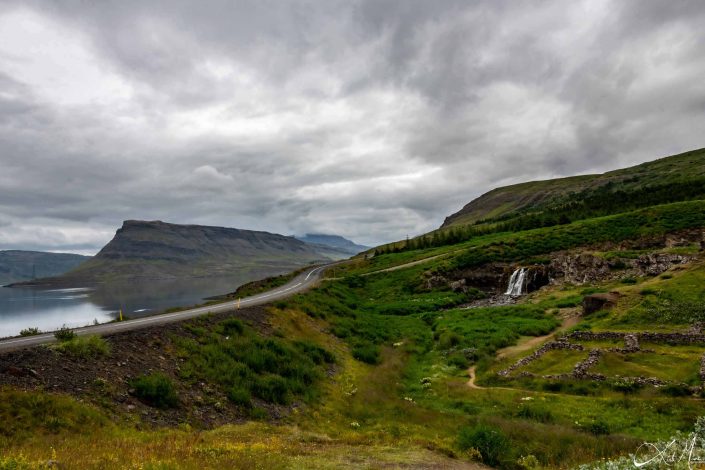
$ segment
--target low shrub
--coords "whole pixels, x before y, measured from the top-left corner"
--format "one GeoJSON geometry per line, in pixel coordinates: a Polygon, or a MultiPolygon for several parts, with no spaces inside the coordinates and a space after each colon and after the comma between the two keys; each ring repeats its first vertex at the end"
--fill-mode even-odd
{"type": "Polygon", "coordinates": [[[72,339],[64,341],[56,347],[59,351],[75,358],[84,359],[93,358],[101,356],[106,356],[110,354],[110,348],[108,343],[101,337],[94,335],[88,336],[76,336],[72,339]]]}
{"type": "Polygon", "coordinates": [[[332,364],[336,363],[336,358],[331,352],[311,341],[303,340],[294,342],[294,346],[300,351],[311,359],[316,365],[320,365],[326,363],[332,364]]]}
{"type": "Polygon", "coordinates": [[[551,392],[561,392],[564,388],[564,383],[556,381],[547,381],[542,384],[542,386],[543,390],[551,392]]]}
{"type": "Polygon", "coordinates": [[[369,342],[363,342],[355,345],[352,350],[352,354],[354,358],[360,361],[370,364],[374,365],[379,364],[380,360],[380,351],[378,346],[369,342]]]}
{"type": "Polygon", "coordinates": [[[633,380],[627,379],[619,379],[612,381],[609,385],[613,390],[621,392],[625,394],[630,394],[635,393],[641,388],[640,384],[633,380]]]}
{"type": "Polygon", "coordinates": [[[65,325],[58,330],[54,333],[55,338],[61,342],[65,341],[69,341],[76,337],[76,333],[65,325]]]}
{"type": "Polygon", "coordinates": [[[584,426],[584,430],[598,436],[601,435],[607,435],[611,433],[609,425],[605,422],[601,420],[596,420],[591,422],[584,426]]]}
{"type": "Polygon", "coordinates": [[[4,456],[0,457],[0,470],[31,470],[39,468],[46,468],[43,463],[37,462],[31,462],[22,455],[16,456],[4,456]]]}
{"type": "Polygon", "coordinates": [[[266,401],[279,404],[287,404],[291,401],[291,396],[287,382],[281,377],[277,375],[268,375],[257,380],[252,388],[254,395],[266,401]]]}
{"type": "Polygon", "coordinates": [[[130,386],[134,388],[134,394],[141,400],[151,406],[164,409],[178,406],[178,396],[175,388],[170,378],[162,373],[157,372],[152,374],[142,376],[130,381],[130,386]]]}
{"type": "Polygon", "coordinates": [[[234,318],[229,318],[220,323],[221,330],[223,335],[228,336],[233,336],[242,334],[244,330],[244,325],[242,321],[238,319],[234,318]]]}
{"type": "Polygon", "coordinates": [[[573,308],[581,305],[582,301],[582,296],[572,296],[565,299],[563,299],[557,302],[556,305],[557,308],[573,308]]]}
{"type": "Polygon", "coordinates": [[[453,347],[458,346],[463,341],[463,337],[457,333],[450,331],[446,331],[441,333],[438,339],[438,344],[440,349],[449,349],[453,347]]]}
{"type": "Polygon", "coordinates": [[[258,420],[264,420],[268,418],[269,416],[268,412],[264,408],[256,407],[252,407],[249,412],[249,416],[251,419],[258,420]]]}
{"type": "Polygon", "coordinates": [[[493,467],[499,466],[504,459],[508,458],[511,450],[509,439],[499,430],[483,424],[479,424],[473,427],[465,427],[460,430],[457,440],[458,447],[463,451],[474,449],[480,452],[483,463],[493,467]]]}
{"type": "Polygon", "coordinates": [[[660,388],[660,392],[668,396],[675,397],[684,397],[692,395],[692,390],[691,392],[690,387],[685,384],[670,384],[660,388]]]}
{"type": "Polygon", "coordinates": [[[610,315],[610,311],[608,310],[602,309],[591,313],[587,315],[586,316],[593,320],[606,318],[610,315]]]}
{"type": "Polygon", "coordinates": [[[550,423],[554,421],[554,417],[550,409],[545,406],[538,404],[522,404],[516,413],[516,416],[521,418],[543,423],[550,423]]]}
{"type": "Polygon", "coordinates": [[[447,361],[449,365],[456,367],[460,369],[466,369],[470,366],[470,362],[462,353],[456,352],[457,353],[450,354],[447,361]]]}
{"type": "Polygon", "coordinates": [[[251,405],[251,395],[248,389],[235,386],[229,390],[228,389],[227,395],[228,399],[236,405],[246,408],[249,408],[251,405]]]}
{"type": "Polygon", "coordinates": [[[35,327],[31,327],[29,328],[23,329],[19,332],[20,336],[31,336],[38,335],[42,332],[37,328],[35,327]]]}

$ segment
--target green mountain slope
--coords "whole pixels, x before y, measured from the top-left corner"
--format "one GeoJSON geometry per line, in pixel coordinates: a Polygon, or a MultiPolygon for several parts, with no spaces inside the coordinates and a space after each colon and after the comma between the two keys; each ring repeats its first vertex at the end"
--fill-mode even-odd
{"type": "Polygon", "coordinates": [[[705,149],[700,149],[660,159],[635,166],[598,175],[587,175],[541,181],[528,182],[494,189],[469,203],[459,211],[447,217],[441,228],[466,225],[497,222],[532,214],[562,214],[571,219],[617,212],[621,205],[627,210],[660,203],[702,198],[705,194],[705,149]]]}
{"type": "Polygon", "coordinates": [[[214,276],[251,271],[282,272],[326,259],[307,244],[291,237],[270,233],[209,226],[171,224],[158,221],[143,221],[127,220],[114,237],[94,258],[62,276],[36,281],[40,284],[79,284],[101,282],[123,279],[167,279],[214,276]]]}
{"type": "Polygon", "coordinates": [[[13,250],[0,251],[0,285],[29,280],[38,277],[58,276],[76,267],[82,263],[90,259],[90,257],[75,254],[61,253],[52,253],[31,251],[13,250]]]}

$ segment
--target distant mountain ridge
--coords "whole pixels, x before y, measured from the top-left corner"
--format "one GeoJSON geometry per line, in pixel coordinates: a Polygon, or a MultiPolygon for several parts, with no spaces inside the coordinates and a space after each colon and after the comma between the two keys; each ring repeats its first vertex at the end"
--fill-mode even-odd
{"type": "Polygon", "coordinates": [[[700,149],[601,174],[584,175],[540,181],[534,181],[496,188],[471,201],[460,210],[446,218],[441,228],[505,220],[533,213],[547,213],[586,211],[591,203],[595,207],[602,207],[606,213],[618,210],[617,204],[628,205],[633,208],[669,202],[705,198],[705,149],[700,149]]]}
{"type": "Polygon", "coordinates": [[[328,253],[332,255],[338,254],[344,257],[352,256],[370,249],[370,247],[357,244],[350,240],[338,235],[322,234],[308,234],[296,238],[312,246],[322,253],[328,253]]]}
{"type": "Polygon", "coordinates": [[[211,226],[170,224],[160,221],[126,220],[114,237],[95,257],[73,270],[61,276],[39,280],[35,284],[49,284],[78,285],[117,280],[164,279],[217,276],[250,271],[269,275],[286,272],[305,265],[329,260],[307,244],[292,237],[272,233],[211,226]]]}
{"type": "Polygon", "coordinates": [[[5,250],[0,252],[0,285],[30,280],[34,278],[57,276],[73,269],[91,258],[90,256],[85,256],[67,253],[54,253],[33,251],[17,250],[5,250]]]}

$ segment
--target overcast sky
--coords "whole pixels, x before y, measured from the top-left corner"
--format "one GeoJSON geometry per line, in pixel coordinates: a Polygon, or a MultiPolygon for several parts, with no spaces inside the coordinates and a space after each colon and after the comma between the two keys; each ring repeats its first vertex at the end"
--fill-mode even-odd
{"type": "Polygon", "coordinates": [[[0,0],[0,249],[39,249],[93,253],[108,241],[124,219],[152,219],[263,230],[287,234],[311,232],[335,233],[371,245],[429,231],[472,199],[496,186],[528,180],[610,170],[705,146],[705,3],[701,0],[474,1],[404,0],[232,1],[15,1],[0,0]]]}

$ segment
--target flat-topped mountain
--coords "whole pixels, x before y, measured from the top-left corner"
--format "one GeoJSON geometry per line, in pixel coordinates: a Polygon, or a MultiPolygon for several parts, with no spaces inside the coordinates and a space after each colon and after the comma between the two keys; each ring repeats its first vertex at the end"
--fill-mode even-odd
{"type": "Polygon", "coordinates": [[[334,258],[346,258],[370,249],[370,247],[357,244],[350,240],[338,235],[320,234],[308,234],[296,238],[314,247],[319,253],[327,255],[334,258]]]}
{"type": "Polygon", "coordinates": [[[309,245],[292,237],[264,232],[209,226],[172,224],[159,221],[127,220],[117,231],[113,239],[92,259],[62,276],[38,280],[36,284],[85,284],[117,280],[150,279],[168,279],[216,276],[247,272],[285,272],[301,266],[327,260],[309,245]]]}
{"type": "Polygon", "coordinates": [[[523,183],[497,188],[473,200],[457,212],[447,217],[441,228],[487,222],[492,223],[530,215],[539,216],[543,214],[558,217],[563,216],[565,221],[592,216],[604,215],[664,203],[705,198],[705,148],[681,154],[602,174],[586,175],[523,183]]]}
{"type": "Polygon", "coordinates": [[[5,251],[0,251],[0,285],[8,284],[14,282],[20,282],[42,277],[58,276],[77,267],[82,263],[90,259],[90,257],[75,254],[63,253],[53,253],[33,251],[13,250],[7,250],[5,251]]]}

